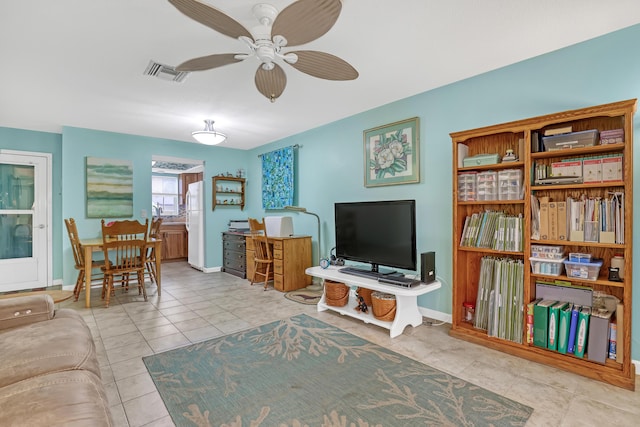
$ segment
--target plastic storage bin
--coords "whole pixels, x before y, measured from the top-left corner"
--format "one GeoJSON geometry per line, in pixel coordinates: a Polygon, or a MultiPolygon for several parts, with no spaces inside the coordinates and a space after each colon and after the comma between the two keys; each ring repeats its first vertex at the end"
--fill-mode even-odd
{"type": "Polygon", "coordinates": [[[499,200],[518,200],[522,199],[523,193],[523,182],[522,171],[518,169],[501,170],[498,174],[498,194],[499,200]]]}
{"type": "Polygon", "coordinates": [[[466,173],[462,173],[458,174],[458,201],[475,201],[477,197],[476,192],[476,172],[470,172],[466,173]]]}
{"type": "Polygon", "coordinates": [[[598,130],[585,130],[587,131],[574,132],[550,136],[546,136],[542,138],[546,151],[551,151],[592,146],[594,146],[598,140],[599,136],[598,130]]]}
{"type": "Polygon", "coordinates": [[[569,253],[569,256],[568,261],[574,263],[590,263],[591,261],[591,254],[583,253],[569,253]]]}
{"type": "Polygon", "coordinates": [[[624,129],[620,128],[619,129],[605,130],[600,133],[600,144],[607,144],[624,143],[624,129]]]}
{"type": "Polygon", "coordinates": [[[566,261],[564,262],[567,272],[567,276],[571,278],[577,278],[592,281],[594,281],[598,279],[600,269],[603,263],[602,259],[597,261],[589,262],[576,262],[566,261]]]}
{"type": "Polygon", "coordinates": [[[501,159],[499,154],[495,153],[496,154],[481,154],[469,157],[463,158],[463,163],[464,167],[469,167],[480,166],[485,165],[496,164],[500,163],[501,159]]]}
{"type": "Polygon", "coordinates": [[[553,259],[542,259],[531,257],[530,258],[532,273],[553,276],[558,276],[563,273],[563,268],[566,257],[557,260],[553,259]]]}
{"type": "Polygon", "coordinates": [[[544,259],[559,260],[564,259],[564,246],[546,245],[531,245],[531,254],[532,258],[539,259],[544,259]]]}
{"type": "Polygon", "coordinates": [[[487,171],[489,172],[483,172],[477,173],[476,181],[477,197],[477,201],[483,201],[498,200],[498,176],[497,172],[487,171]]]}

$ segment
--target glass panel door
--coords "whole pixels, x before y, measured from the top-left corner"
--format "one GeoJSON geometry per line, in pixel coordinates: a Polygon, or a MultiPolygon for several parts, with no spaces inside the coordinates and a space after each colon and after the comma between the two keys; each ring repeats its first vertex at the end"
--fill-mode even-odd
{"type": "Polygon", "coordinates": [[[19,258],[29,258],[33,256],[33,247],[32,232],[33,228],[34,184],[35,168],[31,165],[0,164],[0,260],[19,258]]]}
{"type": "Polygon", "coordinates": [[[0,292],[28,289],[40,289],[52,285],[51,253],[52,249],[51,210],[51,199],[50,174],[51,155],[46,153],[23,152],[0,149],[0,292]]]}

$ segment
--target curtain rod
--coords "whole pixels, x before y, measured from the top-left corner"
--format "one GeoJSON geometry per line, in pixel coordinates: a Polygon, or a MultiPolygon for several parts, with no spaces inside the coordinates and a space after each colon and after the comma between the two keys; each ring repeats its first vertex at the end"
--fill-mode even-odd
{"type": "MultiPolygon", "coordinates": [[[[280,149],[284,148],[288,148],[290,147],[296,149],[300,148],[302,146],[298,144],[293,144],[295,145],[280,148],[280,149]]],[[[256,157],[260,158],[265,154],[267,154],[268,153],[264,153],[262,154],[260,154],[256,157]]],[[[274,150],[272,151],[276,151],[278,150],[274,150]]]]}

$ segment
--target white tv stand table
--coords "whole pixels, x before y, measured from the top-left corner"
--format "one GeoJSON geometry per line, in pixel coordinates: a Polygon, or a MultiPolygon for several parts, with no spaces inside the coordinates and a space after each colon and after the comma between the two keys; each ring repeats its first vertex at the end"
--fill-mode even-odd
{"type": "Polygon", "coordinates": [[[374,317],[370,308],[369,313],[363,313],[355,309],[357,302],[355,295],[355,289],[351,289],[347,305],[340,307],[330,306],[326,304],[324,293],[317,306],[318,312],[329,310],[335,311],[341,314],[357,318],[367,323],[371,323],[390,330],[391,339],[400,335],[408,324],[416,327],[422,324],[422,316],[418,308],[417,301],[418,296],[437,290],[441,287],[441,283],[437,281],[427,284],[421,284],[410,288],[380,283],[376,280],[339,272],[340,267],[331,266],[326,269],[316,266],[305,269],[306,274],[316,277],[344,283],[349,286],[355,286],[396,295],[396,314],[393,322],[380,320],[374,317]]]}

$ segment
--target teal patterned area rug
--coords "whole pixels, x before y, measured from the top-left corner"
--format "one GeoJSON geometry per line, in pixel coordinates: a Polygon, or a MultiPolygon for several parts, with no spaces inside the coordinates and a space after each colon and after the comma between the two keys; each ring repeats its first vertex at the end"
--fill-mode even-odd
{"type": "Polygon", "coordinates": [[[306,315],[298,315],[291,318],[144,358],[145,363],[176,426],[245,426],[262,427],[283,426],[300,427],[465,426],[523,426],[532,412],[531,408],[474,385],[360,338],[306,315]]]}

